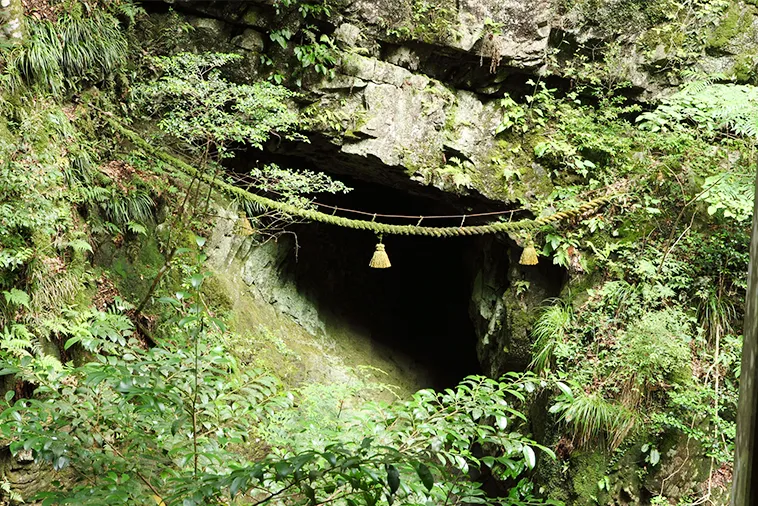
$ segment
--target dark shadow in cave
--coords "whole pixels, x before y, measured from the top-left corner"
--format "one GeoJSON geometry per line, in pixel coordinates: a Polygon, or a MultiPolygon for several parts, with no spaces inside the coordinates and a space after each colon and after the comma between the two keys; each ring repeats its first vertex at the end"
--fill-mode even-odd
{"type": "MultiPolygon", "coordinates": [[[[472,288],[472,253],[478,244],[475,238],[442,239],[421,237],[392,236],[383,238],[393,267],[386,269],[371,269],[368,264],[377,242],[374,234],[323,224],[316,223],[297,226],[296,230],[299,246],[297,261],[292,255],[285,270],[297,283],[298,289],[315,301],[320,310],[368,332],[373,340],[406,356],[426,372],[423,376],[431,379],[428,387],[441,388],[455,386],[464,376],[481,372],[476,355],[476,337],[468,312],[472,288]]],[[[354,189],[350,194],[318,200],[348,208],[408,215],[455,214],[455,210],[447,204],[406,194],[383,186],[346,180],[354,189]]]]}

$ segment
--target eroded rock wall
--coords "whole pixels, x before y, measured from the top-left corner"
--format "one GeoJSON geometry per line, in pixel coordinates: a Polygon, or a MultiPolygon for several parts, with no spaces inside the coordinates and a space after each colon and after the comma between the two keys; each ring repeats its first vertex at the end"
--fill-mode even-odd
{"type": "MultiPolygon", "coordinates": [[[[183,47],[194,50],[236,50],[247,56],[233,73],[240,81],[272,77],[272,66],[261,65],[262,57],[271,58],[286,83],[303,93],[298,104],[307,120],[303,130],[310,143],[275,142],[267,148],[270,154],[293,157],[306,166],[402,190],[411,195],[433,186],[456,200],[465,195],[493,208],[525,208],[524,217],[554,189],[549,169],[537,162],[533,150],[540,140],[530,132],[499,132],[506,114],[502,100],[507,96],[519,101],[535,90],[535,82],[544,82],[563,91],[571,90],[578,78],[577,68],[592,72],[591,78],[612,85],[625,82],[624,95],[647,107],[680,84],[680,70],[722,74],[741,82],[755,82],[758,57],[758,19],[752,2],[731,1],[725,10],[698,17],[669,3],[625,0],[559,2],[555,1],[344,0],[332,2],[333,12],[318,25],[336,44],[338,59],[329,78],[313,73],[287,81],[300,68],[291,51],[278,46],[270,35],[284,27],[296,32],[302,21],[293,13],[276,14],[271,2],[176,2],[181,17],[195,27],[183,47]]],[[[467,308],[477,336],[476,352],[483,371],[491,376],[528,367],[532,353],[530,330],[537,309],[548,298],[557,295],[568,280],[565,271],[547,266],[528,268],[517,264],[524,237],[482,239],[475,254],[470,255],[471,297],[467,308]]],[[[313,336],[323,332],[324,323],[319,312],[303,302],[297,288],[277,279],[281,250],[270,247],[252,252],[238,274],[248,287],[264,287],[261,298],[286,313],[313,336]]],[[[569,499],[589,500],[608,469],[606,455],[576,452],[570,475],[553,468],[569,499]]],[[[643,483],[628,472],[614,474],[608,491],[621,504],[646,504],[648,491],[658,488],[668,469],[643,483]]],[[[669,481],[681,492],[703,479],[703,471],[694,464],[669,481]]],[[[682,463],[690,451],[687,441],[671,444],[671,462],[682,463]]],[[[238,254],[223,253],[227,268],[238,254]]],[[[555,425],[557,421],[541,419],[539,425],[555,425]]],[[[626,468],[635,470],[638,463],[630,460],[626,468]]]]}

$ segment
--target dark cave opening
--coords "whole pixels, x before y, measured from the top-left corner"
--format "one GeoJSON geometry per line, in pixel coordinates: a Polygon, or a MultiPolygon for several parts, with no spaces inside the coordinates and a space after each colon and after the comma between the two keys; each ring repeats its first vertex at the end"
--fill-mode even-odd
{"type": "MultiPolygon", "coordinates": [[[[474,274],[473,262],[478,244],[477,238],[450,238],[444,239],[410,236],[390,236],[383,239],[393,267],[386,269],[372,269],[368,265],[378,239],[375,234],[317,223],[295,226],[299,248],[296,257],[292,253],[283,272],[296,282],[298,289],[316,303],[319,311],[361,329],[382,347],[389,348],[409,359],[421,371],[428,382],[424,387],[444,388],[456,385],[464,376],[482,373],[476,354],[476,334],[468,313],[474,274]]],[[[346,181],[354,190],[348,194],[318,200],[347,208],[406,215],[457,214],[456,208],[441,201],[415,196],[383,186],[355,181],[346,181]]]]}

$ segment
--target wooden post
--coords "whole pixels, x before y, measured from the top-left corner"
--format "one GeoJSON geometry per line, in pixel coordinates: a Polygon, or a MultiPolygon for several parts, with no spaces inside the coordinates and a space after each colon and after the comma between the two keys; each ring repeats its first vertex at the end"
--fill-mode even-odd
{"type": "Polygon", "coordinates": [[[758,365],[758,192],[758,180],[757,178],[750,248],[747,294],[742,355],[735,449],[734,476],[731,500],[731,506],[751,506],[758,505],[758,365]]]}

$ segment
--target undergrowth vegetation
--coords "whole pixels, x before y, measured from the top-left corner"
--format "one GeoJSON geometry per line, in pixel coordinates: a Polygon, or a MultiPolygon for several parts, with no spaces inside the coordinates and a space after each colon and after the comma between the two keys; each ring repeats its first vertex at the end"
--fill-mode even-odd
{"type": "MultiPolygon", "coordinates": [[[[0,422],[0,438],[14,456],[27,454],[55,471],[55,480],[37,483],[34,498],[45,504],[322,504],[373,504],[400,502],[494,503],[478,478],[483,473],[510,483],[508,504],[542,503],[528,476],[540,453],[553,453],[528,437],[528,426],[520,408],[546,381],[515,374],[500,381],[476,376],[445,392],[422,391],[403,403],[371,406],[331,387],[321,399],[312,389],[289,390],[270,371],[244,366],[229,348],[225,321],[204,291],[209,274],[204,271],[203,238],[215,200],[203,185],[119,144],[103,121],[115,95],[130,101],[125,108],[144,120],[156,113],[162,141],[177,144],[200,169],[221,178],[219,161],[234,155],[226,149],[235,141],[260,146],[274,132],[287,135],[296,119],[287,89],[268,83],[238,86],[223,79],[218,69],[237,57],[223,54],[181,55],[145,60],[144,81],[130,83],[128,97],[110,79],[123,61],[126,40],[111,13],[80,8],[31,24],[26,42],[3,50],[2,66],[4,115],[0,149],[2,269],[0,279],[3,336],[0,346],[1,374],[8,379],[0,422]],[[153,252],[143,271],[128,271],[116,258],[141,256],[153,252]],[[325,409],[334,401],[341,406],[336,415],[325,409]],[[305,401],[317,401],[309,415],[305,401]],[[338,420],[344,430],[329,429],[338,420]],[[99,83],[100,91],[85,89],[99,83]]],[[[283,193],[290,202],[307,208],[314,192],[346,192],[348,188],[322,175],[261,165],[242,181],[263,191],[283,193]]],[[[267,223],[258,209],[247,209],[256,224],[267,223]]]]}
{"type": "MultiPolygon", "coordinates": [[[[576,283],[559,301],[548,301],[533,327],[534,349],[533,369],[565,382],[572,390],[560,393],[552,410],[575,445],[591,451],[607,447],[620,454],[615,460],[646,447],[643,480],[668,464],[667,456],[658,451],[676,436],[695,442],[710,461],[710,472],[698,476],[707,483],[706,492],[689,491],[701,500],[708,500],[712,492],[711,481],[721,467],[730,465],[734,442],[737,382],[739,375],[739,330],[744,308],[748,224],[752,214],[755,171],[753,88],[700,80],[688,84],[654,110],[637,115],[635,123],[624,118],[635,109],[601,91],[596,95],[603,109],[581,104],[588,87],[562,98],[555,97],[555,114],[534,133],[542,139],[534,148],[535,156],[553,170],[555,190],[539,207],[577,202],[576,196],[608,191],[621,194],[614,210],[567,226],[545,228],[538,237],[545,244],[543,253],[569,270],[576,283]]],[[[619,465],[606,471],[595,493],[610,493],[625,471],[619,465]]],[[[663,498],[670,492],[665,486],[651,492],[663,498]]]]}
{"type": "MultiPolygon", "coordinates": [[[[26,453],[57,471],[55,483],[40,484],[42,504],[394,504],[557,504],[561,501],[601,501],[630,490],[661,500],[700,504],[714,497],[718,472],[729,469],[733,452],[748,239],[756,164],[756,90],[721,75],[691,79],[648,111],[626,99],[630,84],[614,73],[613,45],[604,62],[576,59],[563,70],[572,87],[559,91],[537,79],[522,102],[507,95],[497,100],[502,119],[492,135],[546,171],[550,188],[522,197],[520,203],[537,215],[564,210],[601,195],[616,195],[607,210],[538,229],[530,239],[571,278],[559,297],[546,300],[530,330],[533,341],[531,372],[496,379],[473,376],[442,392],[424,390],[393,404],[366,403],[376,384],[286,386],[272,371],[246,363],[232,348],[225,310],[210,297],[203,249],[219,204],[211,188],[132,147],[109,127],[108,119],[130,123],[207,174],[308,209],[317,193],[345,193],[349,188],[323,174],[257,163],[244,175],[223,169],[242,146],[260,148],[273,139],[306,142],[298,109],[309,79],[334,78],[339,54],[323,23],[338,8],[331,2],[280,0],[271,7],[282,17],[268,35],[275,49],[300,65],[287,73],[263,53],[264,77],[255,83],[236,83],[226,71],[242,57],[224,53],[158,54],[171,44],[141,47],[133,24],[144,12],[127,0],[106,5],[70,1],[52,15],[27,21],[25,41],[0,48],[0,355],[5,383],[0,438],[15,457],[26,453]]],[[[692,60],[695,48],[719,46],[718,19],[734,29],[728,2],[682,1],[672,10],[633,1],[620,2],[624,23],[659,23],[662,36],[675,37],[674,25],[686,28],[660,72],[673,72],[692,60]],[[692,20],[708,20],[709,34],[695,34],[692,20]]],[[[456,39],[447,2],[412,1],[413,25],[384,21],[390,37],[431,42],[456,39]]],[[[236,202],[250,241],[276,240],[295,219],[236,202]]],[[[479,169],[470,161],[450,156],[445,165],[418,177],[442,189],[470,190],[479,169]]],[[[311,108],[304,119],[329,121],[329,112],[311,108]]],[[[565,11],[589,9],[598,2],[566,2],[565,11]]],[[[529,290],[529,281],[521,280],[519,295],[529,290]]]]}

